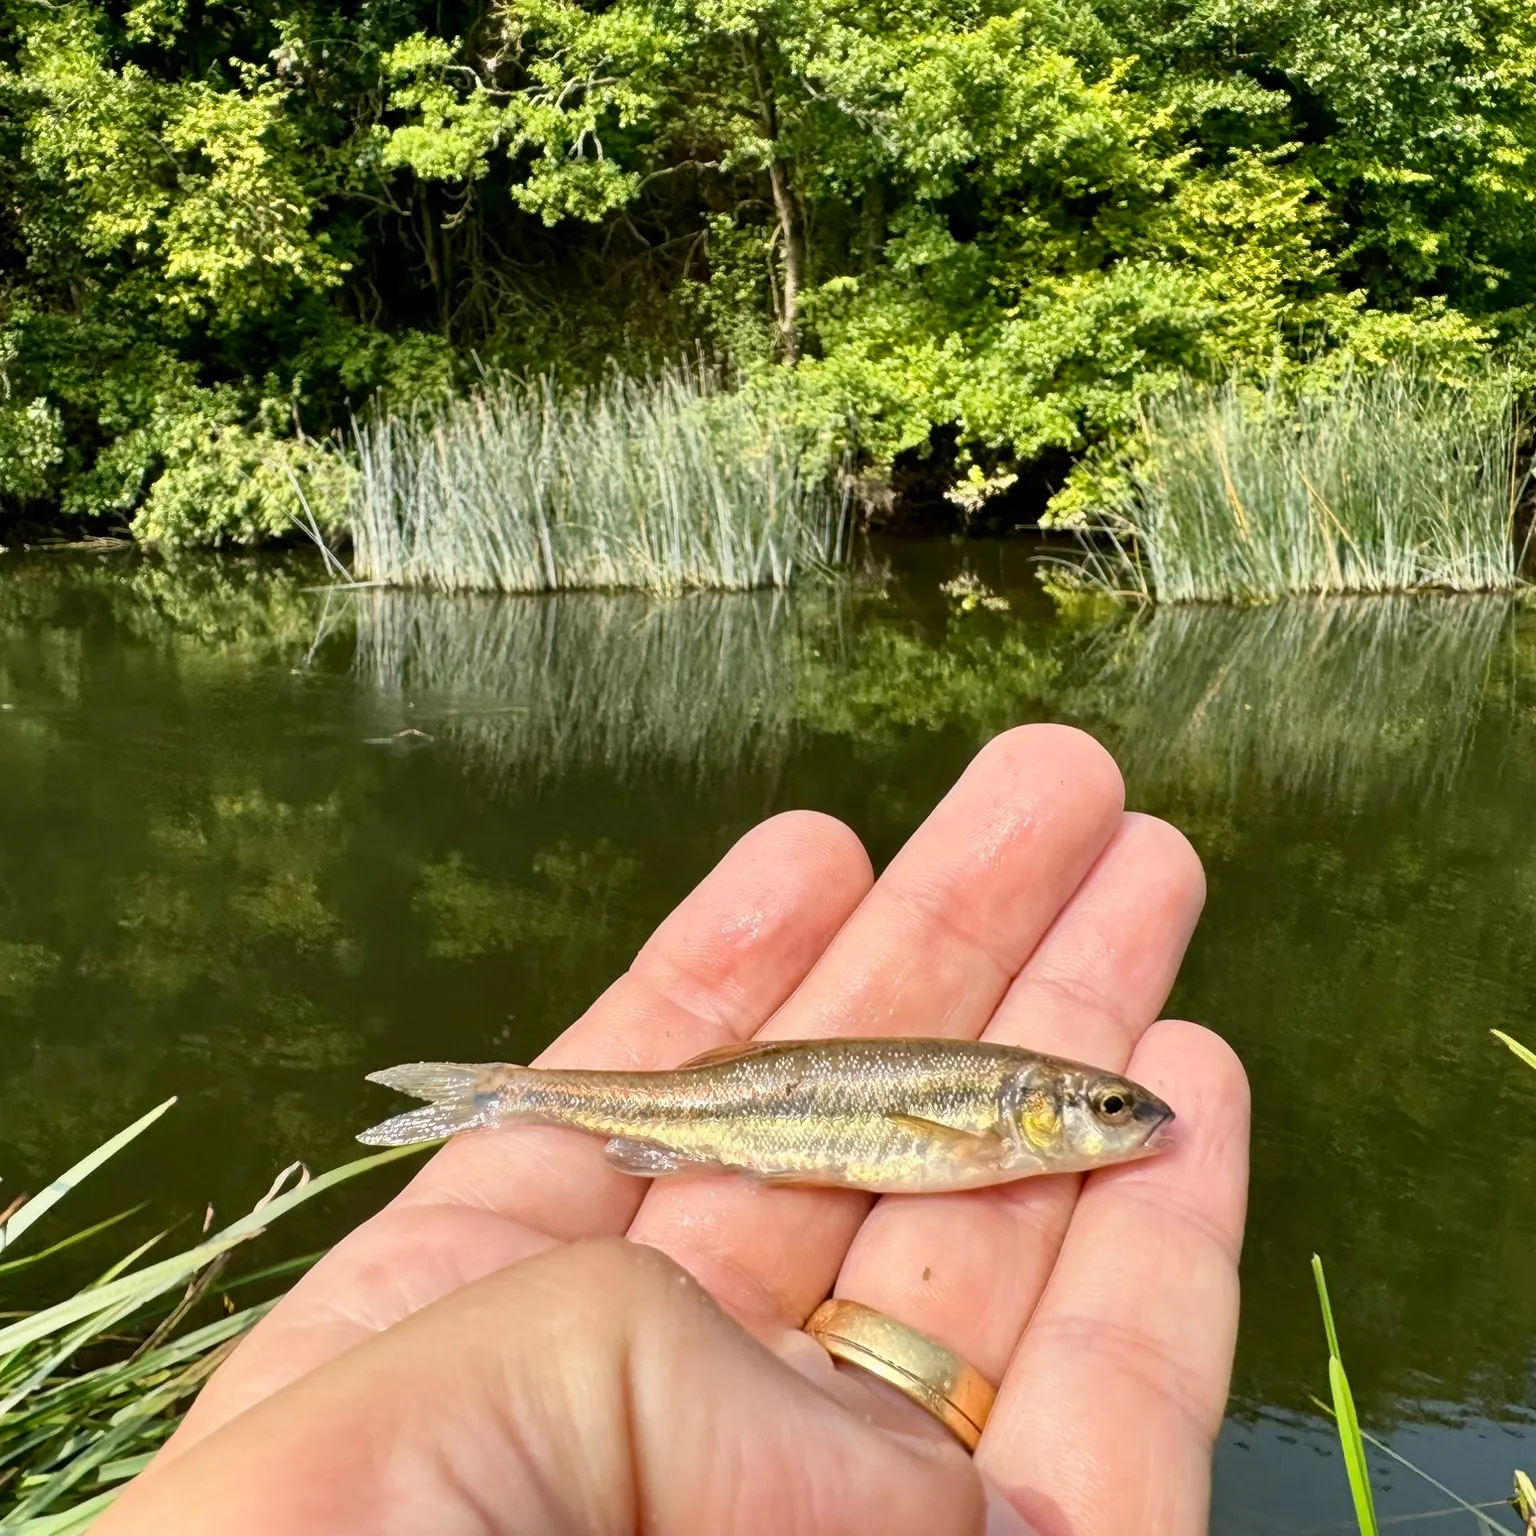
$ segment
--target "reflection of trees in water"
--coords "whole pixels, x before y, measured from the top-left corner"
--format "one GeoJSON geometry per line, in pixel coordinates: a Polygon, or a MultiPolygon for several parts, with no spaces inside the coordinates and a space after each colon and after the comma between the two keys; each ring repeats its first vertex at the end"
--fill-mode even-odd
{"type": "Polygon", "coordinates": [[[1296,1361],[1316,1361],[1317,1318],[1306,1266],[1310,1251],[1325,1253],[1357,1398],[1379,1427],[1425,1397],[1478,1406],[1493,1416],[1526,1399],[1536,1336],[1536,1276],[1528,1262],[1530,1194],[1536,1187],[1536,1140],[1530,1133],[1536,1085],[1486,1032],[1497,1025],[1529,1038],[1536,965],[1529,938],[1536,915],[1536,848],[1528,834],[1536,735],[1529,720],[1512,722],[1512,752],[1475,746],[1457,795],[1366,806],[1348,815],[1320,815],[1311,801],[1245,808],[1246,843],[1236,856],[1211,861],[1212,898],[1173,1007],[1221,1028],[1245,1060],[1256,1093],[1251,1238],[1245,1271],[1245,1332],[1233,1400],[1251,1407],[1279,1401],[1304,1410],[1318,1367],[1298,1373],[1296,1361]]]}
{"type": "Polygon", "coordinates": [[[498,780],[524,783],[596,766],[619,777],[670,765],[700,774],[732,770],[782,751],[793,717],[796,649],[808,610],[825,611],[826,599],[801,599],[792,610],[784,598],[766,594],[696,594],[664,601],[633,594],[575,594],[504,598],[371,591],[358,594],[356,671],[384,693],[416,701],[412,722],[448,739],[475,766],[498,780]]]}
{"type": "Polygon", "coordinates": [[[1089,648],[1089,656],[1109,654],[1080,697],[1091,713],[1104,719],[1127,772],[1147,785],[1196,782],[1207,790],[1251,784],[1353,804],[1373,794],[1419,794],[1451,784],[1465,756],[1480,709],[1485,683],[1515,610],[1504,597],[1308,599],[1252,609],[1184,606],[1161,608],[1122,630],[1108,632],[1089,648]]]}
{"type": "MultiPolygon", "coordinates": [[[[153,1187],[158,1216],[256,1195],[293,1155],[324,1164],[347,1156],[353,1130],[376,1113],[362,1074],[410,1052],[409,1021],[441,1014],[504,1025],[512,996],[526,1034],[580,1009],[596,982],[626,964],[651,910],[635,857],[622,842],[537,817],[488,825],[454,765],[425,763],[432,814],[390,799],[399,776],[357,739],[365,733],[330,674],[351,661],[351,633],[335,650],[315,640],[328,601],[330,625],[347,605],[344,593],[307,594],[314,570],[282,563],[58,557],[0,564],[0,745],[0,1021],[6,1026],[7,1096],[0,1160],[6,1190],[50,1175],[171,1091],[186,1095],[175,1121],[136,1149],[122,1203],[153,1187]],[[308,652],[313,683],[290,675],[308,652]]],[[[320,1211],[291,1241],[330,1241],[339,1220],[320,1211]]],[[[544,1041],[522,1038],[479,1046],[518,1057],[544,1041]]]]}
{"type": "Polygon", "coordinates": [[[1353,805],[1374,794],[1419,795],[1451,784],[1472,738],[1489,672],[1508,632],[1513,606],[1504,597],[1374,598],[1295,602],[1261,608],[1177,607],[1076,628],[1030,618],[951,614],[942,627],[918,623],[904,602],[852,591],[781,596],[704,594],[664,601],[626,593],[491,599],[367,591],[356,598],[357,671],[385,695],[414,702],[410,722],[449,742],[479,770],[507,783],[537,781],[592,767],[625,778],[667,767],[702,776],[782,760],[794,725],[853,740],[861,753],[890,754],[910,729],[961,730],[981,741],[1024,718],[1078,719],[1106,736],[1137,786],[1197,795],[1215,812],[1247,785],[1353,805]]]}
{"type": "Polygon", "coordinates": [[[75,636],[88,625],[111,625],[126,642],[139,641],[163,650],[178,645],[185,653],[215,664],[242,657],[253,660],[287,658],[303,647],[314,631],[315,601],[307,590],[319,577],[319,565],[306,559],[196,556],[162,557],[132,551],[95,555],[64,553],[8,559],[0,570],[0,637],[34,635],[40,630],[75,636]]]}

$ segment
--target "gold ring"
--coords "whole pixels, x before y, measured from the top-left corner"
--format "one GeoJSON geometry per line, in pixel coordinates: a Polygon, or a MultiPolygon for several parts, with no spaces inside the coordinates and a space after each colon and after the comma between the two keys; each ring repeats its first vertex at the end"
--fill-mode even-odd
{"type": "Polygon", "coordinates": [[[823,1302],[804,1327],[831,1355],[873,1373],[912,1399],[948,1428],[971,1451],[975,1450],[996,1397],[996,1389],[973,1367],[956,1354],[921,1333],[872,1308],[853,1301],[836,1299],[823,1302]]]}

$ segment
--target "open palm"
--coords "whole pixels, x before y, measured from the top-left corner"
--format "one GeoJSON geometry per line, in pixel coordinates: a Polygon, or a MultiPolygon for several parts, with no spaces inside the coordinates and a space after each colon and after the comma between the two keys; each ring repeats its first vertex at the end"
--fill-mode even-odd
{"type": "Polygon", "coordinates": [[[869,1303],[949,1345],[1002,1387],[976,1461],[1044,1536],[1117,1528],[1152,1536],[1195,1536],[1206,1523],[1211,1445],[1222,1416],[1235,1336],[1247,1166],[1247,1088],[1239,1063],[1217,1037],[1193,1024],[1156,1020],[1204,900],[1200,863],[1182,836],[1160,820],[1123,812],[1123,786],[1112,760],[1088,737],[1062,727],[1029,725],[992,742],[876,882],[858,840],[841,824],[810,812],[781,815],[747,834],[647,942],[630,969],[539,1060],[558,1066],[663,1068],[735,1039],[846,1034],[981,1036],[1126,1070],[1177,1108],[1177,1146],[1163,1157],[1087,1176],[1052,1176],[962,1195],[878,1199],[846,1191],[765,1187],[726,1177],[642,1183],[610,1169],[599,1140],[561,1129],[523,1127],[467,1136],[445,1146],[390,1206],[339,1244],[264,1321],[210,1383],[169,1450],[175,1455],[272,1393],[442,1297],[507,1266],[580,1238],[623,1235],[666,1252],[759,1337],[797,1327],[829,1292],[869,1303]]]}

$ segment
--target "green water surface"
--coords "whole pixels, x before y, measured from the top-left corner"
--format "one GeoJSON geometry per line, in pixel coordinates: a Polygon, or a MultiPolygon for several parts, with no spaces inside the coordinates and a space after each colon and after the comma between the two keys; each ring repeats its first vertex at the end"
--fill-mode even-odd
{"type": "MultiPolygon", "coordinates": [[[[0,555],[0,1037],[4,1053],[0,1202],[38,1183],[172,1091],[176,1111],[79,1197],[80,1219],[147,1198],[145,1221],[244,1210],[293,1157],[320,1169],[353,1156],[352,1132],[395,1107],[363,1073],[418,1057],[525,1060],[601,991],[652,927],[748,825],[779,809],[810,805],[846,819],[883,864],[992,733],[1024,720],[1063,719],[1095,730],[1122,758],[1132,805],[1170,817],[1191,834],[1210,872],[1210,902],[1171,1008],[1224,1031],[1245,1059],[1255,1092],[1254,1169],[1241,1342],[1230,1417],[1217,1453],[1217,1532],[1345,1530],[1350,1508],[1340,1463],[1310,1395],[1327,1390],[1308,1256],[1323,1253],[1363,1421],[1469,1499],[1499,1500],[1517,1463],[1536,1469],[1532,1403],[1536,1077],[1489,1039],[1490,1025],[1536,1041],[1536,619],[1503,599],[1385,599],[1260,610],[1164,610],[1135,620],[1048,602],[1020,545],[902,545],[876,550],[886,574],[835,594],[683,599],[584,596],[499,600],[316,592],[312,565],[225,560],[170,566],[119,553],[0,555]],[[986,590],[946,594],[940,584],[967,571],[986,590]]],[[[280,1241],[319,1245],[384,1200],[393,1184],[381,1174],[304,1213],[280,1241]]],[[[1383,1460],[1376,1471],[1384,1515],[1445,1509],[1446,1498],[1383,1460]]],[[[117,1249],[62,1255],[30,1287],[70,1286],[117,1249]]],[[[1461,1514],[1418,1521],[1411,1530],[1473,1530],[1461,1514]]]]}

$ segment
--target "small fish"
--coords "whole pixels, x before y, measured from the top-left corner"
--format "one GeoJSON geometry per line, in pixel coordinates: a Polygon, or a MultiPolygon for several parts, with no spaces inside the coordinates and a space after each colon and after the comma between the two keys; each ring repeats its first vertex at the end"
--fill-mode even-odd
{"type": "Polygon", "coordinates": [[[369,1080],[431,1102],[367,1130],[357,1139],[369,1145],[403,1145],[511,1122],[567,1125],[605,1136],[607,1160],[623,1172],[650,1178],[688,1171],[734,1171],[766,1182],[837,1186],[877,1192],[924,1193],[977,1188],[1044,1173],[1091,1169],[1154,1154],[1174,1113],[1160,1098],[1122,1076],[1027,1050],[980,1042],[916,1038],[755,1042],[722,1047],[665,1072],[545,1069],[499,1064],[420,1063],[372,1073],[369,1080]]]}

